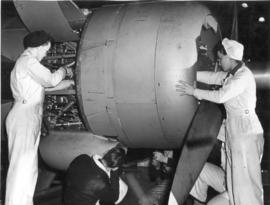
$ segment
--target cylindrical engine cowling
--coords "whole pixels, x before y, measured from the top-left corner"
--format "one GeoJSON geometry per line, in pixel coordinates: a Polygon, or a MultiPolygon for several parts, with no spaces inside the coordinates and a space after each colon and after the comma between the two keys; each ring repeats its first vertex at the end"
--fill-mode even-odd
{"type": "MultiPolygon", "coordinates": [[[[183,80],[192,83],[195,79],[195,66],[198,56],[197,41],[201,36],[203,21],[210,12],[206,7],[199,3],[193,2],[160,2],[158,3],[138,3],[116,6],[107,6],[94,11],[93,15],[88,19],[83,31],[78,52],[76,86],[80,110],[86,127],[95,134],[116,137],[122,142],[130,147],[159,148],[175,148],[181,145],[188,127],[192,119],[197,106],[195,98],[188,96],[180,96],[175,89],[175,85],[178,80],[183,80]]],[[[208,42],[213,45],[216,39],[209,37],[208,42]]]]}

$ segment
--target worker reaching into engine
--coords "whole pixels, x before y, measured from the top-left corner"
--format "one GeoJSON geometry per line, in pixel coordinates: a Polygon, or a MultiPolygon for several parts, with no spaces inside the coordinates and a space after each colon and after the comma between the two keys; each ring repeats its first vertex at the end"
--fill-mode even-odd
{"type": "Polygon", "coordinates": [[[74,85],[74,80],[63,80],[66,75],[72,75],[72,69],[67,67],[66,68],[62,67],[53,73],[39,62],[45,57],[51,46],[52,39],[50,35],[43,31],[36,31],[28,34],[23,40],[24,47],[25,49],[16,62],[10,77],[10,84],[14,100],[14,104],[7,117],[6,122],[8,140],[9,160],[9,165],[7,177],[5,204],[8,205],[33,205],[33,196],[36,184],[38,173],[38,162],[37,151],[39,143],[42,117],[43,111],[43,104],[45,88],[51,88],[55,87],[54,90],[67,88],[74,85]]]}

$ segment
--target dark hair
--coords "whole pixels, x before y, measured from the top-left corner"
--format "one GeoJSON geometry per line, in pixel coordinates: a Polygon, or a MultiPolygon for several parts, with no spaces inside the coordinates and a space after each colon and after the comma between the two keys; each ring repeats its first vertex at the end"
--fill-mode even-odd
{"type": "Polygon", "coordinates": [[[23,45],[25,49],[29,47],[37,47],[50,42],[53,42],[53,39],[49,34],[42,30],[38,31],[35,31],[28,34],[24,37],[23,41],[23,45]]]}
{"type": "Polygon", "coordinates": [[[124,163],[125,159],[125,150],[123,148],[119,147],[115,147],[110,150],[103,156],[103,161],[104,159],[108,167],[113,168],[121,166],[124,163]]]}
{"type": "Polygon", "coordinates": [[[218,55],[218,51],[224,54],[225,55],[227,55],[227,53],[223,45],[222,46],[222,41],[220,41],[214,46],[213,50],[214,56],[215,54],[215,58],[216,60],[218,58],[217,53],[218,55]]]}

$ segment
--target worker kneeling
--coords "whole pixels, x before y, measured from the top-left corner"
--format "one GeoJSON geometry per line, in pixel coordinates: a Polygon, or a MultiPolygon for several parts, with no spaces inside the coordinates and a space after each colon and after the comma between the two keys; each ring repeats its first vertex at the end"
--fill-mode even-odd
{"type": "Polygon", "coordinates": [[[102,157],[98,155],[95,155],[91,157],[85,154],[83,154],[74,159],[69,166],[66,174],[66,178],[64,190],[63,203],[65,205],[111,205],[120,203],[126,195],[128,189],[127,185],[123,182],[119,176],[119,169],[123,163],[125,158],[126,151],[124,148],[116,146],[110,150],[102,157]]]}

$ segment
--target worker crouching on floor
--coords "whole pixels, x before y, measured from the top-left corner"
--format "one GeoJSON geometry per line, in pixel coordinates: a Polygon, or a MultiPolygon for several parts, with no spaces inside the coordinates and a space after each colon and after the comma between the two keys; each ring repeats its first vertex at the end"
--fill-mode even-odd
{"type": "Polygon", "coordinates": [[[23,42],[25,49],[23,53],[19,56],[11,73],[10,80],[10,84],[14,100],[14,104],[7,117],[6,122],[8,141],[9,161],[9,165],[6,184],[6,190],[5,205],[33,205],[33,196],[36,184],[38,173],[38,162],[37,151],[39,143],[41,125],[43,110],[44,92],[46,88],[54,89],[54,90],[67,88],[72,85],[74,85],[74,81],[70,80],[63,80],[66,75],[73,75],[71,68],[66,68],[62,67],[53,73],[47,68],[43,66],[40,62],[46,55],[50,48],[52,39],[45,31],[37,31],[30,33],[24,38],[23,42]]]}
{"type": "Polygon", "coordinates": [[[245,65],[242,61],[243,53],[244,49],[243,45],[236,41],[225,38],[222,42],[222,46],[218,51],[218,55],[223,72],[211,72],[203,71],[197,73],[197,80],[204,83],[211,84],[218,84],[223,86],[218,90],[212,91],[197,89],[185,82],[181,81],[177,84],[177,91],[182,94],[191,95],[197,98],[224,104],[227,118],[225,123],[226,129],[226,135],[225,139],[226,149],[226,183],[228,191],[230,205],[263,205],[263,189],[262,185],[260,161],[262,157],[264,144],[263,131],[261,124],[255,112],[256,102],[256,85],[254,77],[251,71],[245,65]]]}
{"type": "Polygon", "coordinates": [[[128,188],[126,184],[122,180],[119,176],[119,169],[124,162],[126,151],[123,147],[117,146],[107,152],[103,157],[96,155],[91,157],[85,154],[80,155],[73,160],[69,166],[66,173],[64,189],[63,200],[63,205],[112,205],[120,203],[126,195],[128,188]]]}

